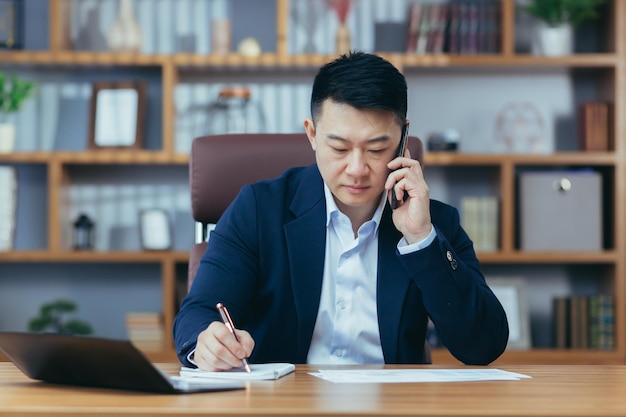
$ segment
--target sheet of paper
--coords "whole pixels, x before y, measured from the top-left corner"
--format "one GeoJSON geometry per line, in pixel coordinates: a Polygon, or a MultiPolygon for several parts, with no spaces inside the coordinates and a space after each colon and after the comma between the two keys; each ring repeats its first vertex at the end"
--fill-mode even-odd
{"type": "Polygon", "coordinates": [[[518,380],[531,377],[527,375],[491,368],[484,369],[378,369],[344,370],[338,369],[332,370],[326,369],[311,373],[311,375],[336,383],[402,383],[425,382],[454,382],[508,380],[518,380]]]}
{"type": "Polygon", "coordinates": [[[294,371],[295,365],[288,363],[266,363],[264,364],[250,364],[252,373],[248,373],[242,368],[236,368],[228,371],[216,372],[211,372],[205,371],[195,368],[181,367],[180,372],[180,377],[185,378],[224,379],[249,380],[275,380],[294,371]]]}

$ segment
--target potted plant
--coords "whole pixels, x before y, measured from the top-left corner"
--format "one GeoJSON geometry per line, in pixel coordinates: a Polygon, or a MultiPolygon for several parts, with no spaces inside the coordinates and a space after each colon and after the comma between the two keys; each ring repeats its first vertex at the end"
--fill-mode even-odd
{"type": "Polygon", "coordinates": [[[35,83],[24,80],[17,75],[13,75],[10,79],[0,70],[0,153],[6,153],[12,151],[15,140],[15,125],[9,121],[9,115],[18,112],[21,108],[24,101],[33,94],[35,83]]]}
{"type": "Polygon", "coordinates": [[[533,52],[544,55],[557,56],[571,54],[573,50],[573,28],[586,19],[598,17],[597,7],[605,0],[530,0],[527,5],[522,6],[522,10],[539,19],[540,23],[537,28],[533,45],[533,52]]]}
{"type": "Polygon", "coordinates": [[[39,315],[30,320],[28,324],[28,331],[35,332],[51,331],[57,333],[80,335],[88,335],[92,333],[92,328],[88,323],[76,319],[64,321],[63,315],[77,311],[77,307],[75,303],[71,301],[63,299],[44,304],[40,307],[39,315]]]}

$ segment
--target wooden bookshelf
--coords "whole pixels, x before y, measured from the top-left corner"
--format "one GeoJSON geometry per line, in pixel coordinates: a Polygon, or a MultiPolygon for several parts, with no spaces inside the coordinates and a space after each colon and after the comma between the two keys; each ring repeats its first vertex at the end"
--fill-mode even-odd
{"type": "MultiPolygon", "coordinates": [[[[513,0],[501,0],[501,52],[487,55],[423,55],[396,53],[382,53],[409,77],[423,69],[460,72],[523,70],[541,71],[559,68],[596,71],[603,98],[613,101],[615,114],[610,129],[614,138],[613,148],[606,152],[561,152],[544,155],[514,154],[426,153],[424,166],[440,169],[491,169],[497,172],[501,205],[500,236],[501,246],[498,251],[478,254],[481,263],[488,266],[527,265],[538,266],[561,265],[597,267],[616,298],[615,324],[616,330],[616,348],[612,351],[531,349],[526,351],[507,351],[497,363],[587,363],[591,364],[626,363],[626,332],[624,328],[626,308],[626,120],[622,117],[626,104],[626,2],[615,0],[611,3],[606,53],[588,53],[556,58],[515,53],[515,6],[513,0]],[[516,248],[515,209],[516,205],[515,184],[516,170],[526,167],[565,167],[590,167],[602,169],[610,183],[612,199],[608,224],[613,234],[605,249],[599,252],[523,252],[516,248]]],[[[221,55],[182,53],[149,55],[125,53],[72,51],[65,48],[62,41],[62,0],[50,0],[50,51],[0,51],[0,68],[27,68],[38,67],[63,71],[78,68],[85,71],[94,68],[140,69],[149,67],[159,69],[162,94],[161,126],[161,150],[140,150],[21,152],[0,155],[0,163],[46,166],[49,203],[47,220],[48,248],[0,253],[0,272],[3,264],[54,263],[146,263],[158,265],[161,272],[162,308],[166,329],[171,328],[176,311],[176,283],[182,279],[178,270],[186,265],[187,253],[178,251],[152,252],[140,251],[118,252],[73,252],[62,245],[62,228],[59,222],[63,210],[60,190],[73,179],[67,173],[68,167],[79,166],[83,168],[100,165],[120,166],[127,165],[166,167],[187,165],[189,156],[175,151],[175,89],[184,73],[209,71],[227,75],[232,69],[264,72],[279,71],[287,75],[305,70],[312,71],[335,57],[327,54],[288,54],[289,0],[276,0],[277,20],[276,51],[251,58],[235,54],[221,55]]],[[[175,356],[170,347],[161,352],[149,353],[150,358],[172,360],[175,356]]],[[[446,351],[436,350],[433,355],[435,362],[454,362],[446,351]]],[[[173,346],[171,331],[166,331],[166,345],[173,346]]]]}

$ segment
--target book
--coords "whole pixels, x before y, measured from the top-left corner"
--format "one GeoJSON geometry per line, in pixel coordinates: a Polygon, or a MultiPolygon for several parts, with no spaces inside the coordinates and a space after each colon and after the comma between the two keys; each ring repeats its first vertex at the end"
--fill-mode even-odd
{"type": "Polygon", "coordinates": [[[570,311],[569,304],[570,302],[569,297],[555,297],[553,300],[553,313],[554,345],[555,348],[563,349],[570,347],[570,317],[569,315],[570,311]]]}
{"type": "Polygon", "coordinates": [[[605,102],[586,102],[581,105],[579,109],[579,135],[580,149],[584,151],[607,151],[609,147],[609,105],[605,102]]]}
{"type": "Polygon", "coordinates": [[[593,295],[589,301],[589,348],[599,350],[613,350],[615,346],[615,335],[614,316],[615,312],[614,297],[609,295],[593,295]]]}
{"type": "Polygon", "coordinates": [[[415,53],[417,49],[417,43],[419,35],[419,31],[421,8],[421,3],[415,2],[410,5],[409,10],[409,19],[407,41],[407,53],[415,53]]]}
{"type": "Polygon", "coordinates": [[[423,4],[421,8],[420,22],[418,29],[418,33],[415,52],[419,55],[427,54],[428,38],[430,32],[430,28],[431,4],[423,4]]]}
{"type": "Polygon", "coordinates": [[[242,368],[236,368],[226,371],[220,371],[216,372],[206,371],[197,368],[181,367],[180,372],[180,376],[184,378],[222,379],[231,379],[252,381],[253,380],[276,380],[294,371],[296,365],[288,363],[267,363],[263,364],[250,364],[252,372],[248,373],[242,368]]]}
{"type": "Polygon", "coordinates": [[[447,37],[446,48],[447,52],[452,54],[456,54],[460,53],[460,45],[459,41],[460,31],[460,5],[456,3],[451,3],[449,6],[449,21],[447,29],[447,37]]]}
{"type": "Polygon", "coordinates": [[[441,54],[444,50],[445,40],[445,36],[447,25],[448,6],[445,4],[440,4],[436,9],[437,13],[435,17],[435,21],[434,25],[432,29],[434,34],[433,39],[432,48],[430,52],[437,54],[441,54]]]}
{"type": "Polygon", "coordinates": [[[498,250],[499,216],[499,202],[498,198],[492,196],[478,197],[465,196],[461,198],[461,222],[462,226],[472,241],[475,250],[482,252],[492,252],[498,250]]]}

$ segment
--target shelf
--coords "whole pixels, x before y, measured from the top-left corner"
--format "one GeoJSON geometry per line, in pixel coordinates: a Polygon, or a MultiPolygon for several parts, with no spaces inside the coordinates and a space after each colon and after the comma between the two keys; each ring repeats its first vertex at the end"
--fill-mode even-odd
{"type": "MultiPolygon", "coordinates": [[[[315,69],[334,58],[334,55],[285,55],[266,53],[253,58],[234,53],[223,55],[180,53],[169,55],[148,55],[132,53],[95,52],[73,51],[0,51],[0,61],[7,64],[21,64],[75,66],[160,66],[170,64],[180,67],[201,67],[256,68],[260,67],[273,68],[308,68],[315,69]]],[[[422,55],[382,53],[380,55],[407,68],[432,67],[531,67],[548,68],[552,67],[585,68],[612,68],[619,64],[619,57],[613,53],[582,54],[560,57],[549,57],[530,55],[519,55],[489,54],[467,55],[432,54],[422,55]]]]}
{"type": "Polygon", "coordinates": [[[0,51],[0,61],[6,64],[19,64],[75,66],[161,66],[169,61],[169,57],[165,55],[145,55],[133,53],[91,52],[61,51],[50,52],[48,51],[0,51]]]}
{"type": "MultiPolygon", "coordinates": [[[[185,251],[117,251],[113,252],[97,251],[68,251],[54,252],[43,250],[35,251],[16,251],[0,253],[0,262],[136,262],[160,262],[164,260],[179,262],[188,262],[189,253],[185,251]]],[[[500,252],[479,252],[478,257],[481,263],[490,264],[508,263],[561,264],[613,264],[619,259],[617,251],[593,252],[517,252],[508,253],[500,252]]]]}
{"type": "Polygon", "coordinates": [[[188,259],[188,252],[180,251],[129,251],[107,252],[83,251],[70,251],[54,252],[42,250],[43,251],[20,251],[4,252],[0,253],[0,262],[94,262],[113,263],[117,262],[128,263],[157,263],[171,260],[179,262],[188,259]]]}
{"type": "Polygon", "coordinates": [[[618,261],[619,255],[617,251],[591,252],[527,252],[516,251],[512,252],[478,252],[477,255],[481,263],[488,264],[520,264],[524,263],[543,264],[612,264],[618,261]]]}
{"type": "Polygon", "coordinates": [[[579,165],[583,166],[602,165],[612,165],[616,163],[616,155],[612,152],[565,152],[550,154],[478,154],[462,153],[440,152],[426,152],[424,156],[424,162],[425,166],[470,165],[483,166],[487,165],[492,166],[496,166],[504,164],[531,165],[579,165]]]}
{"type": "Polygon", "coordinates": [[[0,163],[39,163],[58,162],[68,164],[174,164],[184,164],[188,163],[188,155],[185,158],[175,157],[163,151],[134,150],[122,149],[108,149],[102,150],[76,152],[64,152],[58,151],[54,152],[17,152],[9,154],[0,154],[0,163]]]}
{"type": "MultiPolygon", "coordinates": [[[[504,164],[529,165],[569,165],[592,166],[610,166],[616,164],[616,155],[612,152],[567,152],[551,154],[482,154],[439,152],[426,152],[424,156],[424,166],[498,166],[504,164]]],[[[0,163],[45,163],[53,161],[70,164],[170,164],[186,165],[189,161],[189,154],[171,154],[164,151],[132,150],[124,149],[113,149],[109,150],[101,150],[74,152],[55,151],[51,152],[16,152],[8,154],[0,154],[0,163]]]]}
{"type": "Polygon", "coordinates": [[[418,55],[398,54],[389,56],[396,62],[400,62],[406,67],[528,67],[543,67],[608,68],[614,67],[618,65],[619,60],[617,54],[582,54],[560,57],[550,57],[530,55],[510,55],[510,56],[498,54],[488,55],[448,55],[444,54],[440,55],[418,55]]]}

